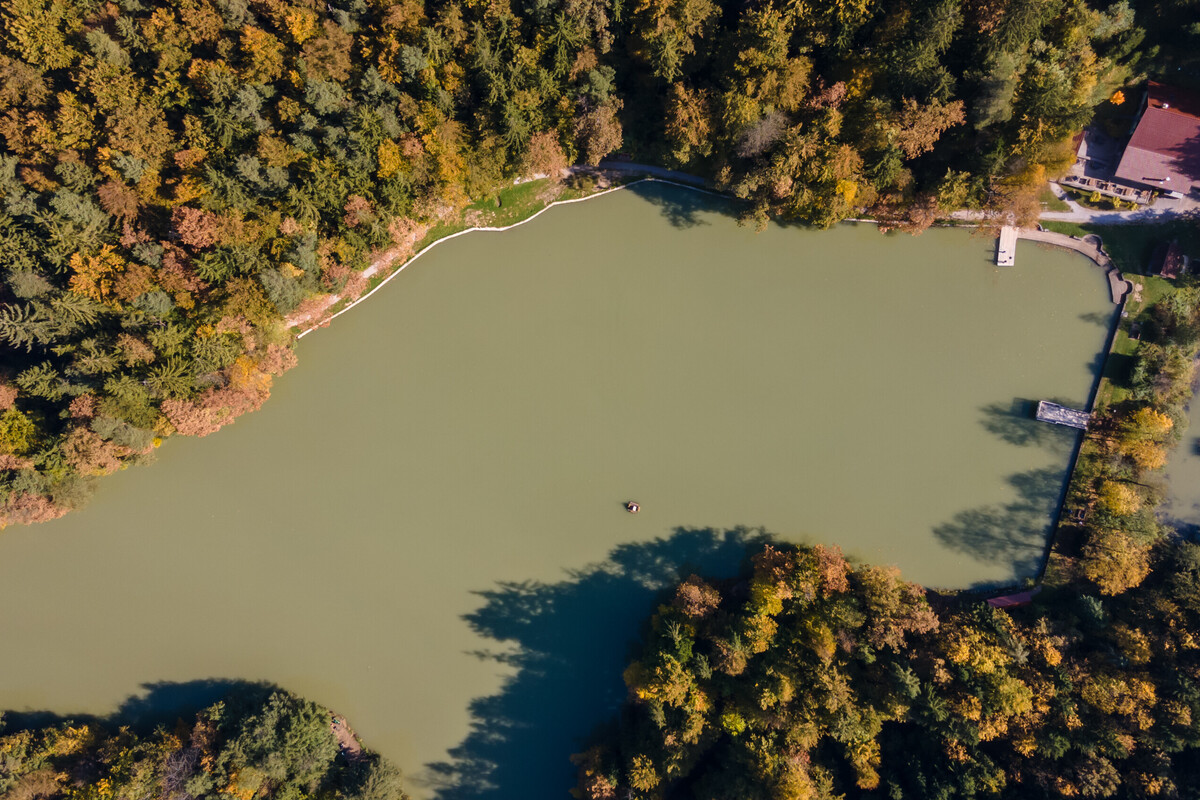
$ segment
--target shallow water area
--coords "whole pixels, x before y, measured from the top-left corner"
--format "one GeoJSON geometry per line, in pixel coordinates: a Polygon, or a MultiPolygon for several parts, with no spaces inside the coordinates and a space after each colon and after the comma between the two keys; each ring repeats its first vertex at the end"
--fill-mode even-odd
{"type": "Polygon", "coordinates": [[[687,571],[733,573],[752,535],[729,530],[756,526],[785,541],[837,543],[856,558],[897,565],[909,579],[944,588],[1007,583],[1036,571],[1076,434],[1033,422],[1029,403],[1042,399],[1085,405],[1113,313],[1103,272],[1078,255],[1020,244],[1015,268],[992,266],[993,241],[938,229],[912,239],[849,224],[824,233],[773,225],[761,235],[736,225],[724,201],[660,184],[643,184],[580,204],[557,207],[514,231],[463,236],[422,256],[373,298],[299,343],[300,366],[279,380],[267,406],[211,438],[168,441],[157,465],[108,478],[90,508],[54,523],[0,534],[0,708],[108,713],[145,685],[159,684],[153,702],[218,692],[203,679],[270,680],[346,714],[368,745],[399,761],[417,797],[560,798],[573,779],[566,755],[623,697],[620,671],[657,590],[687,571]],[[642,503],[636,516],[621,507],[630,498],[642,503]]]}

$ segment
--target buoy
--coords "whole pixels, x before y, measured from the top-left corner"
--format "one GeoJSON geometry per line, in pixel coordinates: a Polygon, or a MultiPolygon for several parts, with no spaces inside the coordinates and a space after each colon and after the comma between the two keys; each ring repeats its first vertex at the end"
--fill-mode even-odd
{"type": "Polygon", "coordinates": [[[628,501],[625,505],[626,509],[631,513],[635,514],[639,512],[640,506],[637,502],[633,501],[628,501]]]}

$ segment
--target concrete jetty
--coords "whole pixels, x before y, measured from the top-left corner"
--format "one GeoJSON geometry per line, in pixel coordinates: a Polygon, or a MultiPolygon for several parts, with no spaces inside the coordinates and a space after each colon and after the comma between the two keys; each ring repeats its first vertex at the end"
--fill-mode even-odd
{"type": "Polygon", "coordinates": [[[1012,266],[1015,262],[1015,250],[1018,237],[1018,229],[1013,226],[1002,226],[997,244],[996,261],[996,266],[1012,266]]]}
{"type": "Polygon", "coordinates": [[[1040,421],[1062,425],[1086,431],[1091,414],[1085,411],[1070,408],[1047,401],[1039,401],[1037,409],[1036,418],[1040,421]]]}

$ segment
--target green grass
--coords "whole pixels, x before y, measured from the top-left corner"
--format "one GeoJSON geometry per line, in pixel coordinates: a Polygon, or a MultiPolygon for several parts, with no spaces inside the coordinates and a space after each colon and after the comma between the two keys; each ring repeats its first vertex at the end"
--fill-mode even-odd
{"type": "Polygon", "coordinates": [[[1118,210],[1130,207],[1122,203],[1118,203],[1118,199],[1104,195],[1100,195],[1101,199],[1097,201],[1092,199],[1092,194],[1087,192],[1081,192],[1073,190],[1066,190],[1069,197],[1083,207],[1095,210],[1104,211],[1118,210]]]}
{"type": "Polygon", "coordinates": [[[1045,187],[1038,196],[1039,201],[1045,210],[1057,212],[1061,212],[1070,211],[1070,205],[1056,196],[1049,187],[1045,187]]]}
{"type": "MultiPolygon", "coordinates": [[[[468,205],[463,213],[480,212],[482,216],[481,225],[489,227],[504,227],[518,223],[532,216],[547,205],[539,196],[548,186],[548,178],[503,188],[496,194],[481,198],[468,205]]],[[[450,222],[437,223],[417,244],[415,249],[418,253],[439,239],[471,227],[461,218],[450,222]]],[[[555,197],[555,201],[575,199],[591,194],[595,191],[594,185],[586,182],[576,185],[566,184],[555,197]]]]}
{"type": "Polygon", "coordinates": [[[1053,231],[1073,236],[1082,237],[1086,235],[1090,232],[1082,225],[1077,223],[1056,221],[1042,220],[1041,224],[1043,228],[1053,231]]]}
{"type": "Polygon", "coordinates": [[[1187,220],[1170,220],[1149,224],[1107,225],[1051,221],[1042,221],[1042,226],[1046,229],[1074,236],[1093,234],[1100,236],[1105,250],[1122,273],[1145,275],[1151,266],[1150,261],[1155,249],[1160,244],[1177,238],[1185,253],[1200,253],[1200,227],[1187,220]]]}
{"type": "Polygon", "coordinates": [[[1143,312],[1174,290],[1174,284],[1170,281],[1159,276],[1137,275],[1129,275],[1129,279],[1141,284],[1141,302],[1130,302],[1125,306],[1130,318],[1136,320],[1140,318],[1143,312]]]}
{"type": "Polygon", "coordinates": [[[1097,391],[1096,406],[1100,408],[1126,400],[1127,392],[1122,385],[1127,379],[1133,356],[1138,348],[1140,342],[1130,337],[1129,332],[1133,323],[1144,322],[1149,309],[1175,289],[1174,284],[1160,277],[1124,272],[1124,277],[1131,281],[1142,285],[1140,301],[1127,300],[1125,307],[1126,315],[1119,323],[1097,391]]]}
{"type": "Polygon", "coordinates": [[[1096,405],[1100,408],[1126,399],[1126,392],[1122,385],[1139,342],[1129,337],[1130,326],[1142,320],[1147,310],[1174,289],[1172,282],[1160,277],[1148,274],[1155,249],[1162,243],[1177,239],[1186,253],[1200,252],[1200,227],[1180,219],[1151,224],[1111,225],[1049,221],[1043,221],[1042,226],[1046,229],[1078,237],[1093,234],[1100,236],[1105,250],[1126,279],[1142,285],[1141,301],[1128,300],[1125,307],[1126,316],[1121,320],[1112,345],[1097,392],[1096,405]]]}
{"type": "Polygon", "coordinates": [[[1154,224],[1138,225],[1087,225],[1089,231],[1101,236],[1105,248],[1121,271],[1145,275],[1150,266],[1150,260],[1156,247],[1161,243],[1177,239],[1185,253],[1200,253],[1200,229],[1193,222],[1182,220],[1172,220],[1154,224]]]}

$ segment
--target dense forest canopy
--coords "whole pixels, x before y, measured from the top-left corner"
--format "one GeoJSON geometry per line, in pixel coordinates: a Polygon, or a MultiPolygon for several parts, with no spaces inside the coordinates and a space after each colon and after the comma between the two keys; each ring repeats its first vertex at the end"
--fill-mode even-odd
{"type": "Polygon", "coordinates": [[[338,739],[331,724],[334,718],[328,710],[283,691],[264,691],[249,687],[171,727],[162,726],[145,733],[104,721],[60,721],[42,727],[6,727],[0,714],[0,795],[8,800],[113,800],[190,800],[203,797],[272,800],[406,800],[397,769],[377,755],[338,739]]]}
{"type": "Polygon", "coordinates": [[[922,589],[879,567],[849,565],[835,549],[768,547],[754,556],[752,573],[742,580],[710,583],[692,575],[654,617],[644,647],[625,674],[631,693],[618,726],[605,740],[575,758],[580,767],[579,800],[736,797],[742,800],[831,800],[838,797],[901,800],[1200,797],[1200,660],[1194,634],[1200,621],[1200,545],[1182,544],[1164,552],[1157,569],[1139,586],[1110,599],[1071,587],[1045,603],[1008,613],[980,603],[930,602],[922,589]]]}
{"type": "Polygon", "coordinates": [[[715,2],[711,0],[333,0],[184,0],[169,4],[135,0],[2,0],[0,48],[0,524],[50,519],[83,502],[95,477],[150,457],[163,436],[206,434],[264,402],[274,377],[294,363],[285,319],[321,293],[361,294],[367,262],[431,220],[448,218],[522,174],[556,174],[568,163],[594,164],[617,149],[706,175],[746,201],[747,215],[761,222],[773,214],[824,227],[863,208],[917,229],[941,209],[987,205],[1026,211],[1044,176],[1070,162],[1069,139],[1115,89],[1159,62],[1191,75],[1197,38],[1195,2],[1089,4],[1083,0],[876,0],[715,2]],[[1164,46],[1147,43],[1146,30],[1160,32],[1164,46]]]}

